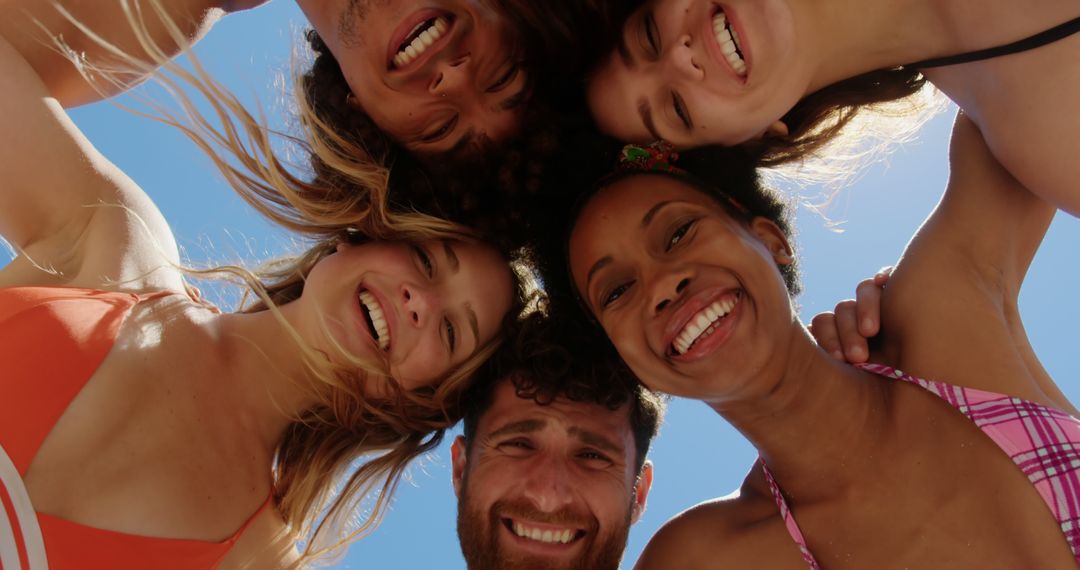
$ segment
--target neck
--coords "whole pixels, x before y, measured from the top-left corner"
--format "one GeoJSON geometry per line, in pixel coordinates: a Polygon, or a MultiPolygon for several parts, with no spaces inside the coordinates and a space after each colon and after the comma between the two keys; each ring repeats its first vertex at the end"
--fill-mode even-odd
{"type": "Polygon", "coordinates": [[[875,70],[893,67],[961,51],[960,44],[951,29],[948,3],[937,0],[791,0],[797,22],[807,22],[798,29],[818,55],[807,93],[811,93],[839,81],[875,70]]]}
{"type": "MultiPolygon", "coordinates": [[[[316,404],[304,386],[308,374],[304,367],[300,349],[276,317],[269,310],[256,313],[231,313],[215,315],[200,325],[206,332],[208,346],[205,360],[215,378],[230,380],[219,383],[222,402],[229,410],[229,416],[235,419],[237,433],[254,440],[254,444],[272,456],[285,430],[301,413],[316,404]]],[[[290,308],[289,304],[279,307],[288,320],[290,308]]]]}
{"type": "Polygon", "coordinates": [[[875,456],[880,457],[881,448],[888,439],[888,400],[885,385],[875,375],[863,372],[828,356],[815,344],[801,325],[795,322],[795,330],[786,362],[777,364],[781,369],[779,379],[771,388],[753,396],[711,406],[752,442],[785,491],[807,502],[828,499],[844,492],[875,464],[875,456]]]}

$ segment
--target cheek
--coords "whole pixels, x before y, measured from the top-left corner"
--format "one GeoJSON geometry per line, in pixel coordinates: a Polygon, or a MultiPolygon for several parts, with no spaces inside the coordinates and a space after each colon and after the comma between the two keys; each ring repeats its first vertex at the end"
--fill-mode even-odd
{"type": "Polygon", "coordinates": [[[633,318],[625,317],[614,321],[609,328],[605,327],[606,332],[621,357],[635,372],[644,371],[654,366],[658,358],[647,342],[640,322],[633,318]]]}
{"type": "Polygon", "coordinates": [[[391,371],[394,377],[404,389],[410,390],[434,384],[438,379],[442,378],[449,369],[447,365],[426,341],[422,341],[400,361],[391,367],[391,371]]]}

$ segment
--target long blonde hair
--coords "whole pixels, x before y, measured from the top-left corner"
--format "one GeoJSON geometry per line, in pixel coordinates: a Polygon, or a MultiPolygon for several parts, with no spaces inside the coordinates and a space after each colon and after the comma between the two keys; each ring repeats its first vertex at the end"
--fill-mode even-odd
{"type": "MultiPolygon", "coordinates": [[[[53,40],[91,84],[123,86],[125,74],[152,74],[179,104],[181,115],[150,101],[151,113],[132,111],[177,128],[209,156],[233,189],[258,211],[288,229],[320,238],[316,244],[300,256],[272,261],[256,273],[235,265],[187,272],[196,277],[226,276],[242,282],[251,293],[241,311],[272,311],[301,348],[309,374],[303,383],[321,403],[294,420],[278,445],[273,472],[273,502],[297,538],[305,541],[304,560],[329,553],[376,528],[384,514],[389,500],[411,460],[435,448],[461,414],[459,398],[474,372],[496,349],[502,337],[494,338],[433,386],[405,392],[390,378],[393,396],[377,400],[364,396],[365,375],[387,375],[385,366],[353,357],[340,348],[336,365],[325,354],[310,347],[277,311],[277,307],[299,297],[309,270],[343,241],[384,240],[418,241],[431,239],[474,240],[471,231],[451,222],[414,211],[392,211],[387,196],[388,167],[345,140],[324,134],[336,132],[301,106],[301,125],[322,130],[321,136],[302,139],[271,130],[204,70],[196,58],[189,56],[192,72],[172,62],[147,33],[146,14],[161,20],[180,46],[187,42],[157,0],[145,0],[149,8],[119,0],[149,62],[128,55],[75,20],[61,5],[55,7],[116,60],[111,62],[91,62],[68,49],[58,37],[53,40]],[[281,138],[319,157],[331,168],[342,167],[325,185],[308,182],[292,172],[271,145],[281,138]],[[185,90],[191,87],[205,98],[217,127],[198,110],[185,90]],[[359,504],[372,492],[378,493],[366,516],[360,515],[359,504]],[[361,521],[349,530],[354,513],[361,521]],[[216,151],[223,151],[235,165],[216,151]]],[[[515,271],[515,297],[507,319],[515,318],[524,306],[526,294],[520,278],[515,271]]]]}

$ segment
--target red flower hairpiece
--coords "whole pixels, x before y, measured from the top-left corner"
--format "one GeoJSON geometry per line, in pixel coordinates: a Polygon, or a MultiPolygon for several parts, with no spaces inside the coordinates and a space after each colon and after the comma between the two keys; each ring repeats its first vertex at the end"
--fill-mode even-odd
{"type": "Polygon", "coordinates": [[[676,173],[686,172],[674,165],[679,156],[673,145],[665,141],[657,141],[646,146],[628,144],[621,149],[616,171],[654,171],[676,173]]]}

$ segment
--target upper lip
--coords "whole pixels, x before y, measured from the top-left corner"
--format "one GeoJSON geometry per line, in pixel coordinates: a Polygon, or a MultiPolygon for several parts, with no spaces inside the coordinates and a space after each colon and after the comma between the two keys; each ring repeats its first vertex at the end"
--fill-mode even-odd
{"type": "Polygon", "coordinates": [[[685,297],[670,314],[664,326],[662,340],[661,352],[666,355],[669,347],[673,344],[675,339],[691,319],[701,311],[709,306],[723,295],[738,288],[734,286],[719,286],[706,289],[685,297]]]}
{"type": "Polygon", "coordinates": [[[458,33],[457,19],[451,13],[435,9],[428,9],[416,13],[411,17],[403,21],[391,36],[386,55],[387,69],[391,72],[396,72],[412,68],[420,68],[436,55],[448,46],[458,33]],[[449,29],[417,58],[406,64],[404,68],[395,68],[393,61],[405,39],[416,26],[435,17],[445,17],[448,21],[449,29]]]}

